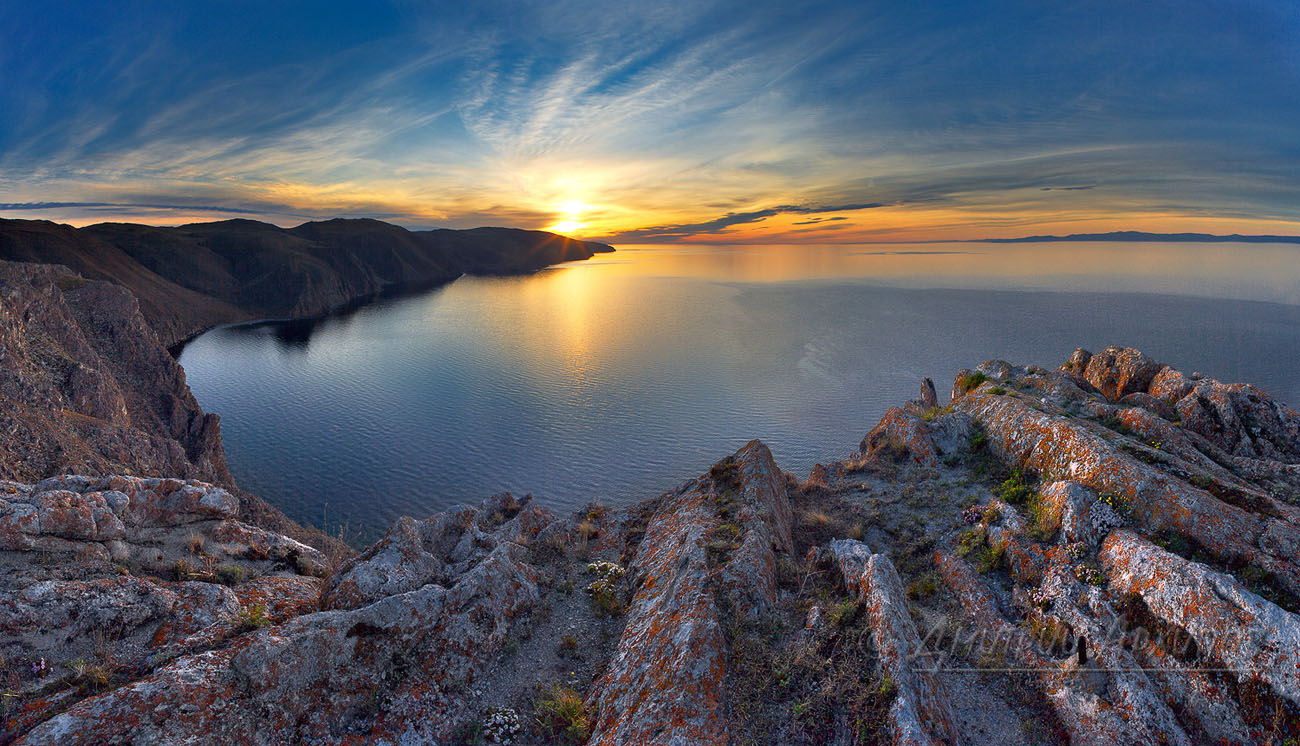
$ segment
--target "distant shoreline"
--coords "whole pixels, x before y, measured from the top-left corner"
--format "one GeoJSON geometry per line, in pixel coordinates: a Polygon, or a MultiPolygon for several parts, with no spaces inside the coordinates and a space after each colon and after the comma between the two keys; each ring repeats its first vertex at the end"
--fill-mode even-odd
{"type": "Polygon", "coordinates": [[[1220,235],[1197,233],[1151,233],[1135,231],[1117,231],[1108,233],[1086,234],[1072,234],[1064,236],[1046,235],[1010,238],[973,239],[969,242],[982,243],[1031,243],[1054,242],[1092,242],[1105,241],[1128,242],[1177,242],[1222,243],[1228,242],[1245,243],[1277,243],[1300,244],[1300,236],[1268,235],[1244,235],[1238,234],[1220,235]]]}

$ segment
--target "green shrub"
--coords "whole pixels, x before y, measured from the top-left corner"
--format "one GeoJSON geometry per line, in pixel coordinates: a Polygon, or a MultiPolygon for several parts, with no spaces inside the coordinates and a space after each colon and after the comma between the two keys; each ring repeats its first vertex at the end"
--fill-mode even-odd
{"type": "Polygon", "coordinates": [[[968,392],[986,381],[990,380],[987,375],[981,372],[974,372],[965,375],[958,381],[958,387],[963,393],[968,392]]]}
{"type": "Polygon", "coordinates": [[[76,686],[88,691],[96,692],[108,688],[113,672],[111,667],[103,663],[93,662],[78,659],[63,664],[72,672],[66,681],[69,686],[76,686]]]}
{"type": "Polygon", "coordinates": [[[272,621],[264,604],[252,604],[242,608],[237,617],[238,626],[241,631],[247,631],[256,629],[270,625],[272,621]]]}
{"type": "Polygon", "coordinates": [[[246,581],[251,575],[250,571],[243,566],[231,564],[222,564],[217,567],[215,571],[215,578],[217,582],[229,586],[234,586],[246,581]]]}
{"type": "Polygon", "coordinates": [[[1099,501],[1109,506],[1117,512],[1122,518],[1130,519],[1134,516],[1134,511],[1131,503],[1125,496],[1115,493],[1104,493],[1099,496],[1099,501]]]}
{"type": "Polygon", "coordinates": [[[922,419],[927,422],[933,421],[942,415],[951,414],[954,410],[950,404],[949,406],[943,407],[934,406],[927,409],[922,413],[922,419]]]}
{"type": "Polygon", "coordinates": [[[1040,542],[1048,542],[1054,537],[1059,529],[1061,521],[1061,511],[1042,498],[1041,494],[1033,493],[1028,502],[1028,508],[1030,516],[1030,526],[1027,533],[1034,540],[1040,542]]]}
{"type": "Polygon", "coordinates": [[[188,581],[194,578],[198,574],[195,566],[185,559],[179,559],[172,567],[174,579],[181,582],[188,581]]]}
{"type": "Polygon", "coordinates": [[[907,585],[906,592],[908,598],[916,600],[928,597],[937,592],[939,584],[939,575],[934,572],[928,572],[907,585]]]}
{"type": "Polygon", "coordinates": [[[1085,563],[1075,566],[1075,575],[1078,580],[1087,584],[1097,586],[1104,586],[1108,582],[1105,576],[1098,567],[1091,563],[1085,563]]]}
{"type": "Polygon", "coordinates": [[[1030,484],[1031,478],[1022,469],[1014,469],[1010,477],[997,487],[995,491],[999,498],[1012,505],[1025,505],[1035,493],[1030,484]]]}
{"type": "Polygon", "coordinates": [[[586,567],[589,573],[596,575],[597,579],[587,586],[586,591],[591,598],[593,606],[598,615],[616,616],[624,612],[624,605],[618,591],[618,581],[624,574],[624,569],[615,563],[601,560],[590,564],[586,567]]]}

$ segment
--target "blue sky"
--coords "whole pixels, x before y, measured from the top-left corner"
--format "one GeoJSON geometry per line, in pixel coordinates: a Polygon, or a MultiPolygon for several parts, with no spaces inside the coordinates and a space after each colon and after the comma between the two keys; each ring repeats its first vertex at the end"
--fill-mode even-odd
{"type": "Polygon", "coordinates": [[[86,223],[108,220],[173,223],[241,216],[287,225],[334,216],[374,216],[412,227],[498,225],[550,228],[613,240],[831,241],[976,237],[1124,229],[1300,234],[1300,5],[1288,2],[894,3],[499,3],[161,2],[82,3],[9,1],[0,10],[0,215],[86,223]]]}

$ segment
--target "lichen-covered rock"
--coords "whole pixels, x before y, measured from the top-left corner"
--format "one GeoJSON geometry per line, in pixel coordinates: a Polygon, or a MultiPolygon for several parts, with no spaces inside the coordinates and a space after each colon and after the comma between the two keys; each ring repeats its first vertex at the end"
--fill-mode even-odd
{"type": "Polygon", "coordinates": [[[873,430],[868,432],[859,445],[859,454],[863,456],[878,455],[898,461],[905,461],[927,467],[937,467],[945,454],[954,452],[966,434],[966,429],[961,421],[950,418],[940,422],[927,422],[923,415],[915,411],[892,406],[873,430]]]}
{"type": "Polygon", "coordinates": [[[521,501],[506,493],[488,499],[477,508],[462,508],[444,512],[421,523],[405,517],[398,520],[384,538],[347,563],[328,582],[322,598],[324,608],[333,609],[355,608],[432,583],[444,584],[464,572],[486,554],[487,549],[503,541],[527,545],[545,528],[555,521],[555,516],[526,497],[521,501]]]}
{"type": "Polygon", "coordinates": [[[1195,641],[1201,653],[1230,667],[1240,682],[1255,678],[1264,681],[1278,695],[1300,706],[1300,616],[1289,612],[1245,589],[1234,578],[1163,550],[1129,531],[1118,531],[1108,536],[1100,556],[1104,568],[1118,592],[1138,594],[1154,614],[1186,631],[1195,641]]]}
{"type": "Polygon", "coordinates": [[[725,594],[741,615],[754,614],[771,602],[775,593],[775,552],[789,551],[791,512],[782,475],[765,445],[754,440],[703,477],[666,496],[648,523],[632,567],[635,593],[616,653],[595,695],[600,713],[590,743],[605,746],[620,744],[726,744],[728,728],[722,717],[725,674],[725,647],[715,593],[725,594]],[[742,541],[720,564],[710,558],[710,539],[737,508],[742,541]]]}
{"type": "Polygon", "coordinates": [[[857,540],[836,540],[827,549],[835,556],[846,585],[856,597],[866,602],[874,640],[881,659],[881,669],[896,688],[896,697],[888,710],[895,743],[922,746],[929,744],[959,743],[960,739],[946,688],[925,667],[927,655],[910,617],[902,584],[891,561],[884,554],[872,554],[866,545],[857,540]]]}
{"type": "Polygon", "coordinates": [[[200,563],[251,559],[283,565],[308,573],[321,573],[328,562],[319,551],[291,539],[235,520],[240,508],[238,499],[225,489],[195,481],[121,476],[95,477],[69,475],[50,478],[34,485],[0,491],[0,551],[52,553],[72,557],[124,563],[154,572],[173,569],[177,562],[188,563],[196,574],[204,570],[200,563]]]}
{"type": "MultiPolygon", "coordinates": [[[[1079,349],[1058,372],[992,360],[957,375],[952,405],[939,409],[931,388],[886,416],[848,460],[817,467],[803,484],[779,470],[766,446],[754,441],[679,489],[621,512],[592,508],[565,520],[508,493],[422,520],[402,519],[377,543],[322,582],[325,559],[297,542],[242,522],[235,493],[194,481],[63,476],[35,484],[0,481],[0,666],[19,701],[6,710],[0,743],[457,743],[475,738],[489,714],[531,712],[539,695],[566,683],[574,739],[590,732],[591,744],[719,744],[757,738],[796,745],[874,740],[898,743],[1285,744],[1300,734],[1300,506],[1300,440],[1294,413],[1254,389],[1182,374],[1130,350],[1108,348],[1096,356],[1079,349]],[[591,561],[628,570],[600,601],[573,593],[591,561]]],[[[524,728],[523,740],[545,741],[541,721],[524,728]]]]}
{"type": "Polygon", "coordinates": [[[1019,396],[995,395],[978,389],[959,398],[955,409],[981,421],[991,449],[1004,462],[1042,474],[1046,479],[1075,481],[1123,506],[1144,529],[1153,533],[1167,531],[1191,537],[1225,555],[1256,562],[1283,579],[1292,592],[1300,592],[1300,556],[1271,553],[1263,540],[1275,523],[1274,533],[1295,530],[1294,508],[1281,504],[1264,493],[1244,491],[1212,493],[1139,458],[1124,448],[1125,440],[1061,412],[1044,411],[1019,396]]]}
{"type": "MultiPolygon", "coordinates": [[[[182,656],[132,685],[84,701],[29,732],[19,743],[36,744],[97,742],[276,743],[299,740],[344,743],[363,737],[370,743],[428,743],[447,738],[464,714],[466,702],[462,694],[506,641],[512,619],[539,600],[538,573],[528,562],[528,551],[514,541],[487,539],[492,547],[471,553],[463,572],[407,590],[401,590],[355,608],[311,613],[238,637],[226,648],[182,656]]],[[[274,586],[246,590],[246,603],[270,592],[285,600],[274,586]]],[[[309,587],[293,586],[289,595],[309,593],[309,587]]]]}
{"type": "MultiPolygon", "coordinates": [[[[953,590],[978,632],[976,638],[985,658],[1034,675],[1069,735],[1071,743],[1100,746],[1117,743],[1150,745],[1181,744],[1188,746],[1192,743],[1158,693],[1119,648],[1105,645],[1102,657],[1093,656],[1092,671],[1080,671],[1076,653],[1064,661],[1058,661],[1041,652],[1023,629],[1008,622],[979,576],[961,560],[940,553],[935,559],[945,581],[953,590]]],[[[1084,631],[1092,632],[1094,640],[1105,639],[1098,633],[1100,626],[1078,616],[1076,611],[1072,618],[1084,631]]],[[[1058,589],[1052,595],[1060,600],[1069,597],[1058,589]]]]}
{"type": "Polygon", "coordinates": [[[775,600],[776,563],[778,554],[790,555],[793,551],[791,532],[793,517],[784,475],[777,466],[768,448],[760,442],[752,441],[731,457],[739,473],[739,513],[740,545],[732,551],[720,574],[720,582],[740,614],[752,618],[764,612],[775,600]]]}
{"type": "Polygon", "coordinates": [[[1128,395],[1139,392],[1145,392],[1153,379],[1164,366],[1148,358],[1139,351],[1131,348],[1120,348],[1112,346],[1090,356],[1082,375],[1109,400],[1118,401],[1128,395]]]}
{"type": "Polygon", "coordinates": [[[859,446],[860,453],[864,455],[885,451],[890,458],[907,459],[926,466],[936,466],[940,460],[930,436],[927,425],[921,417],[896,406],[888,410],[878,425],[866,434],[859,446]]]}

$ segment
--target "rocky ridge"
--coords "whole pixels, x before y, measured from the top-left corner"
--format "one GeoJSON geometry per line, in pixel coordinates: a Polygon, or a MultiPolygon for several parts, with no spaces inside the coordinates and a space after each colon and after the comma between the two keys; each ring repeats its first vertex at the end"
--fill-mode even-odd
{"type": "Polygon", "coordinates": [[[1095,355],[1079,350],[1057,371],[990,361],[956,375],[951,400],[942,406],[928,380],[917,400],[889,411],[849,458],[814,468],[803,482],[780,470],[763,444],[753,441],[676,490],[617,512],[595,504],[574,517],[557,517],[530,499],[501,495],[423,520],[402,519],[376,544],[327,575],[312,550],[240,522],[228,492],[194,481],[72,477],[0,485],[0,547],[6,557],[0,612],[5,671],[4,741],[22,743],[525,743],[1288,744],[1300,738],[1300,416],[1254,388],[1181,373],[1131,350],[1109,348],[1095,355]]]}

